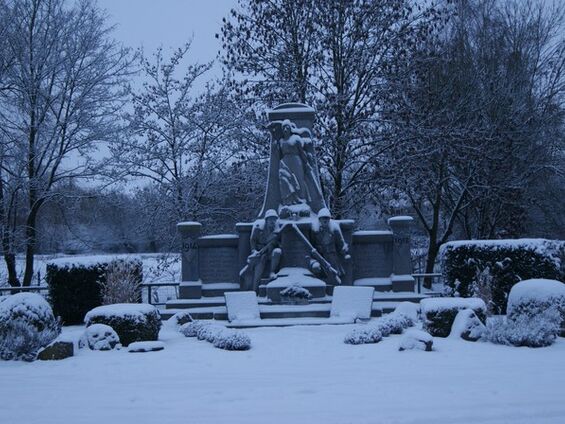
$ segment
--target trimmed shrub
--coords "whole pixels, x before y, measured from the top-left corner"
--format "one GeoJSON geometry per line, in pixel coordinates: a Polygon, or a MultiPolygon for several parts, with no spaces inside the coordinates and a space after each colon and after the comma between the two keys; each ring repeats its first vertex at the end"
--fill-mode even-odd
{"type": "Polygon", "coordinates": [[[104,324],[93,324],[87,327],[83,335],[79,341],[79,348],[88,348],[92,350],[96,350],[105,351],[114,349],[120,342],[119,336],[112,327],[104,324]]]}
{"type": "Polygon", "coordinates": [[[243,351],[251,349],[251,341],[248,335],[242,332],[228,329],[224,329],[215,336],[213,343],[214,347],[221,349],[233,351],[243,351]]]}
{"type": "Polygon", "coordinates": [[[517,318],[523,315],[527,318],[532,318],[552,308],[559,312],[561,319],[561,325],[565,324],[565,284],[555,280],[533,279],[519,282],[512,288],[508,299],[507,312],[508,318],[512,320],[517,318]]]}
{"type": "MultiPolygon", "coordinates": [[[[99,262],[86,264],[72,263],[72,259],[66,258],[47,264],[46,271],[46,280],[49,287],[49,296],[55,315],[60,316],[65,325],[81,324],[87,312],[96,307],[102,305],[103,297],[102,292],[108,266],[113,260],[107,257],[99,262]]],[[[137,281],[142,282],[142,265],[140,260],[134,258],[130,260],[118,259],[119,262],[127,263],[134,268],[137,276],[137,281]]]]}
{"type": "Polygon", "coordinates": [[[185,337],[197,337],[199,329],[206,325],[210,325],[210,324],[203,321],[199,321],[195,320],[196,321],[189,322],[182,325],[179,330],[185,337]]]}
{"type": "Polygon", "coordinates": [[[108,325],[114,329],[118,335],[122,344],[127,347],[131,342],[144,341],[156,341],[161,327],[161,321],[159,312],[154,306],[147,304],[116,304],[97,307],[87,313],[85,317],[85,322],[87,326],[99,323],[108,325]]]}
{"type": "Polygon", "coordinates": [[[420,304],[424,320],[424,330],[428,331],[433,337],[448,337],[450,333],[454,321],[459,311],[465,309],[469,309],[473,310],[477,317],[484,323],[486,320],[486,305],[482,299],[474,298],[433,298],[423,299],[420,304]]]}
{"type": "Polygon", "coordinates": [[[460,241],[450,242],[442,245],[440,252],[444,282],[450,288],[450,294],[457,294],[462,297],[481,297],[485,295],[490,298],[484,301],[491,301],[492,312],[499,314],[505,314],[508,294],[513,286],[520,281],[535,278],[562,280],[565,278],[565,268],[560,259],[565,257],[565,242],[541,239],[519,239],[517,240],[492,240],[460,241]]]}
{"type": "Polygon", "coordinates": [[[60,323],[55,317],[51,308],[47,302],[42,296],[32,293],[20,293],[10,296],[0,303],[0,358],[7,360],[21,360],[30,361],[35,359],[39,350],[52,342],[60,333],[60,323]]]}
{"type": "Polygon", "coordinates": [[[348,344],[357,345],[362,344],[377,343],[381,341],[383,337],[383,335],[377,326],[366,326],[366,328],[362,328],[354,329],[349,333],[345,336],[344,343],[348,344]]]}
{"type": "Polygon", "coordinates": [[[525,314],[516,316],[513,320],[503,317],[493,317],[488,320],[485,333],[481,339],[487,341],[498,344],[502,344],[520,347],[522,346],[535,348],[549,346],[554,342],[559,332],[560,313],[554,307],[530,318],[525,314]]]}

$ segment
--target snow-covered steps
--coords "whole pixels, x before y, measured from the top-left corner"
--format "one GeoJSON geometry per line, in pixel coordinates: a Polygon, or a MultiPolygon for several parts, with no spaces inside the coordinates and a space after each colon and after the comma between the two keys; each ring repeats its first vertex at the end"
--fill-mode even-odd
{"type": "Polygon", "coordinates": [[[202,285],[202,297],[218,297],[222,296],[226,292],[236,291],[240,290],[240,285],[236,283],[207,283],[202,285]]]}
{"type": "MultiPolygon", "coordinates": [[[[331,303],[311,303],[313,304],[301,305],[260,304],[259,305],[261,319],[301,318],[328,318],[330,315],[331,303]]],[[[201,307],[186,309],[166,309],[160,311],[162,320],[166,320],[176,313],[182,311],[188,311],[194,319],[203,319],[228,320],[227,311],[225,306],[209,306],[207,307],[201,307]]],[[[378,305],[373,304],[372,315],[374,317],[381,316],[382,312],[378,305]]]]}

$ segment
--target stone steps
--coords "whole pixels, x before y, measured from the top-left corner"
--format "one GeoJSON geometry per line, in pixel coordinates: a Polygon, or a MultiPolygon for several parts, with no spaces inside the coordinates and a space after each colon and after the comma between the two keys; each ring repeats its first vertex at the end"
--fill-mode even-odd
{"type": "Polygon", "coordinates": [[[202,285],[202,297],[218,297],[222,296],[226,292],[240,291],[240,285],[236,283],[209,283],[202,285]]]}

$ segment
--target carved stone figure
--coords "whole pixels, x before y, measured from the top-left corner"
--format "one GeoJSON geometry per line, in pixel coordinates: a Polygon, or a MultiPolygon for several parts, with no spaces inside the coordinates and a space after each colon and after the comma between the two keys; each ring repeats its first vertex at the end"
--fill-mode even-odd
{"type": "MultiPolygon", "coordinates": [[[[319,226],[313,225],[311,234],[313,246],[330,264],[338,273],[339,277],[345,276],[345,272],[342,265],[342,260],[349,260],[350,258],[348,245],[345,241],[339,225],[332,223],[330,212],[326,207],[319,211],[318,216],[319,226]]],[[[320,276],[324,274],[323,268],[317,260],[312,259],[310,266],[313,273],[320,276]]]]}
{"type": "MultiPolygon", "coordinates": [[[[277,210],[283,219],[309,217],[325,207],[316,161],[313,138],[310,129],[306,127],[298,128],[296,124],[289,119],[272,120],[267,127],[271,134],[271,147],[268,183],[264,206],[259,216],[263,216],[266,210],[271,209],[277,210]]],[[[314,110],[304,105],[292,104],[288,105],[282,105],[273,112],[286,113],[293,108],[313,114],[314,110]]]]}
{"type": "Polygon", "coordinates": [[[270,271],[269,278],[274,278],[279,265],[282,250],[280,247],[280,235],[277,222],[278,220],[278,214],[272,209],[266,212],[264,220],[257,221],[252,230],[250,239],[251,249],[251,253],[247,260],[248,264],[240,273],[245,280],[245,285],[250,289],[257,291],[260,282],[268,265],[270,271]]]}

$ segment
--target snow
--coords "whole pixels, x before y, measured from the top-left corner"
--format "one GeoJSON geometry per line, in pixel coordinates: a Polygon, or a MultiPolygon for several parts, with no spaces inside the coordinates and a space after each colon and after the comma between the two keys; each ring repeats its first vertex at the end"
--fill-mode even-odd
{"type": "Polygon", "coordinates": [[[380,278],[374,277],[376,278],[363,278],[355,280],[353,283],[354,286],[389,286],[393,283],[389,277],[384,277],[380,278]]]}
{"type": "Polygon", "coordinates": [[[216,235],[211,235],[201,236],[200,239],[239,239],[239,236],[234,234],[214,234],[216,235]]]}
{"type": "Polygon", "coordinates": [[[88,312],[85,317],[85,322],[87,322],[95,317],[106,317],[123,316],[138,317],[143,319],[145,315],[153,313],[156,309],[153,305],[147,304],[113,304],[111,305],[99,306],[88,312]]]}
{"type": "Polygon", "coordinates": [[[532,300],[541,302],[545,302],[550,299],[565,298],[565,284],[559,281],[546,279],[528,279],[520,282],[514,285],[511,290],[508,299],[508,308],[512,310],[512,306],[527,301],[532,300]]]}
{"type": "Polygon", "coordinates": [[[417,329],[408,329],[403,335],[401,340],[399,344],[399,350],[409,350],[413,349],[426,350],[431,350],[434,338],[428,333],[424,331],[417,329]]]}
{"type": "Polygon", "coordinates": [[[413,217],[409,216],[396,216],[388,219],[387,223],[394,222],[409,221],[413,221],[413,217]]]}
{"type": "Polygon", "coordinates": [[[501,248],[510,249],[526,249],[534,251],[539,254],[550,257],[555,262],[557,267],[560,265],[559,248],[565,245],[565,241],[530,238],[524,238],[522,239],[485,240],[461,240],[448,242],[441,245],[439,253],[439,259],[443,258],[447,250],[469,245],[488,247],[495,249],[501,248]]]}
{"type": "Polygon", "coordinates": [[[444,297],[442,298],[434,298],[422,299],[420,303],[421,311],[425,314],[454,308],[461,309],[467,309],[467,308],[476,310],[478,309],[487,310],[483,300],[479,298],[468,298],[444,297]]]}
{"type": "Polygon", "coordinates": [[[369,287],[336,286],[334,289],[330,313],[330,317],[349,317],[354,321],[357,319],[370,319],[371,315],[374,289],[369,287]]]}
{"type": "Polygon", "coordinates": [[[399,315],[403,315],[410,319],[414,323],[418,321],[418,317],[420,309],[420,305],[412,302],[404,301],[399,304],[394,310],[393,314],[399,315]]]}
{"type": "Polygon", "coordinates": [[[294,267],[284,267],[278,273],[278,278],[268,283],[266,288],[279,288],[283,289],[295,285],[303,287],[325,287],[326,285],[323,281],[312,276],[311,272],[304,268],[294,267]]]}
{"type": "Polygon", "coordinates": [[[365,236],[374,235],[390,235],[394,234],[390,231],[386,230],[358,230],[353,233],[353,235],[365,236]]]}
{"type": "Polygon", "coordinates": [[[129,344],[127,351],[131,353],[146,352],[159,351],[165,349],[165,344],[160,341],[143,341],[139,342],[134,342],[129,344]]]}
{"type": "MultiPolygon", "coordinates": [[[[391,336],[376,344],[352,346],[343,343],[344,336],[358,325],[245,329],[252,340],[252,349],[244,352],[228,352],[172,331],[161,331],[160,338],[166,349],[156,354],[132,355],[124,349],[105,352],[79,350],[74,357],[59,361],[38,361],[31,363],[0,361],[0,398],[4,399],[0,419],[2,423],[49,424],[72,422],[83,424],[117,423],[140,424],[192,422],[202,424],[225,422],[253,424],[321,423],[328,424],[381,424],[468,423],[559,424],[565,422],[564,383],[565,339],[558,339],[552,346],[541,349],[518,348],[488,343],[470,343],[460,340],[436,338],[433,353],[414,351],[397,352],[401,336],[391,336]]],[[[63,332],[80,334],[84,327],[66,327],[63,332]]]]}
{"type": "Polygon", "coordinates": [[[34,293],[23,292],[8,296],[0,303],[0,311],[4,311],[7,312],[11,310],[12,314],[16,314],[21,313],[25,314],[27,313],[38,314],[41,316],[48,315],[52,315],[52,311],[50,306],[42,296],[34,293]]]}
{"type": "Polygon", "coordinates": [[[478,340],[483,334],[485,330],[485,325],[481,322],[472,309],[463,309],[458,312],[451,327],[451,331],[448,337],[453,338],[460,338],[465,335],[473,340],[478,340]]]}
{"type": "Polygon", "coordinates": [[[243,291],[239,292],[229,292],[225,293],[226,307],[229,321],[255,320],[260,319],[259,307],[256,294],[254,291],[243,291]]]}

